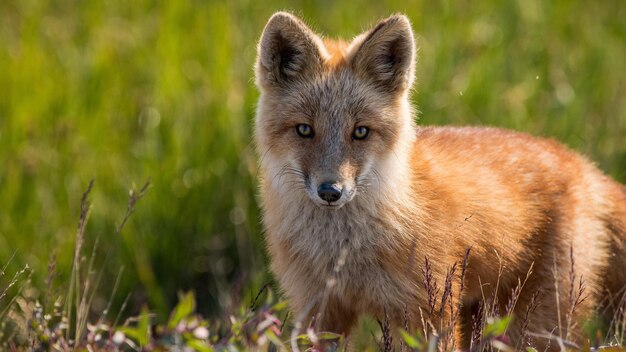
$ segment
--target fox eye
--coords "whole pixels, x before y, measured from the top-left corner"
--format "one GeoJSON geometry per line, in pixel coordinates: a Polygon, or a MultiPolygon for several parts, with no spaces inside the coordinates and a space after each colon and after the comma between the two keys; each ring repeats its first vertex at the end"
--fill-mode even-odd
{"type": "Polygon", "coordinates": [[[358,126],[353,132],[353,139],[360,140],[366,139],[369,133],[369,128],[362,126],[358,126]]]}
{"type": "Polygon", "coordinates": [[[313,129],[310,125],[306,124],[299,124],[296,126],[296,130],[299,136],[305,138],[312,138],[314,134],[313,129]]]}

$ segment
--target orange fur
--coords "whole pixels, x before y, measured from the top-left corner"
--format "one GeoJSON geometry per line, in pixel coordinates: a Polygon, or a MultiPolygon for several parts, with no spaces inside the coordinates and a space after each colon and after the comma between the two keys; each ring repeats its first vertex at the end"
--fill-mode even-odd
{"type": "MultiPolygon", "coordinates": [[[[420,316],[429,305],[424,283],[425,261],[428,257],[432,277],[442,287],[448,268],[461,262],[468,247],[471,251],[462,295],[458,295],[459,283],[455,280],[449,302],[462,310],[455,328],[456,344],[468,348],[472,314],[484,297],[497,297],[502,314],[515,288],[533,267],[512,311],[516,318],[507,332],[516,341],[522,337],[522,318],[536,291],[543,307],[529,313],[529,331],[539,333],[554,331],[560,317],[563,325],[569,308],[570,269],[584,280],[589,297],[576,308],[574,320],[584,318],[599,306],[612,307],[603,297],[620,295],[626,282],[626,197],[625,188],[601,173],[589,161],[554,141],[494,128],[416,127],[408,99],[414,71],[414,37],[408,20],[402,15],[391,16],[350,43],[322,40],[292,14],[276,13],[267,24],[260,43],[256,71],[257,84],[261,92],[255,126],[256,141],[260,160],[262,209],[271,266],[298,319],[305,320],[317,315],[318,328],[347,334],[362,313],[382,318],[387,314],[396,326],[403,326],[406,313],[413,327],[420,326],[420,316]],[[320,197],[319,186],[329,181],[341,190],[341,197],[331,202],[320,197]],[[315,133],[306,138],[297,134],[297,126],[307,124],[315,133]],[[364,140],[354,138],[357,127],[368,127],[369,133],[364,140]],[[570,247],[575,261],[570,263],[570,247]]],[[[431,318],[436,325],[452,318],[447,308],[431,318]]]]}
{"type": "Polygon", "coordinates": [[[346,64],[346,55],[348,48],[348,43],[342,40],[336,40],[324,39],[323,42],[329,54],[329,58],[326,60],[325,64],[331,67],[336,68],[346,64]]]}

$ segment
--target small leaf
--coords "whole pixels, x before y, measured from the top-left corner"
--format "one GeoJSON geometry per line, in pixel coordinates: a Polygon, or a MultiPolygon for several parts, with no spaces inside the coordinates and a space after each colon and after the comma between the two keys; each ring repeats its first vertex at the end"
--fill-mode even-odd
{"type": "Polygon", "coordinates": [[[186,342],[187,346],[192,348],[196,351],[203,352],[214,352],[213,348],[204,342],[199,340],[190,340],[186,342]]]}
{"type": "Polygon", "coordinates": [[[316,334],[317,338],[321,340],[332,340],[339,339],[343,336],[341,335],[336,333],[328,332],[321,332],[316,334]]]}
{"type": "Polygon", "coordinates": [[[149,343],[150,337],[150,321],[148,309],[144,306],[141,311],[141,316],[140,314],[137,328],[139,340],[138,341],[141,347],[145,346],[149,343]]]}
{"type": "Polygon", "coordinates": [[[195,308],[195,298],[193,292],[189,292],[186,294],[179,294],[179,303],[174,309],[168,322],[168,329],[172,330],[178,325],[181,320],[190,315],[194,312],[195,308]]]}
{"type": "Polygon", "coordinates": [[[140,346],[144,346],[148,344],[150,339],[150,314],[146,306],[142,307],[140,315],[137,318],[137,326],[124,326],[117,328],[116,334],[121,338],[125,335],[131,339],[137,342],[140,346]]]}
{"type": "Polygon", "coordinates": [[[276,312],[282,311],[283,310],[287,308],[287,302],[285,301],[280,301],[271,307],[271,311],[276,312]]]}
{"type": "Polygon", "coordinates": [[[484,331],[483,336],[486,337],[500,336],[503,335],[507,328],[507,327],[511,320],[512,316],[507,316],[502,318],[498,318],[493,322],[488,323],[484,331]]]}
{"type": "Polygon", "coordinates": [[[423,344],[418,341],[418,339],[402,329],[399,330],[401,336],[403,340],[407,345],[409,347],[413,349],[421,349],[423,348],[423,344]]]}
{"type": "Polygon", "coordinates": [[[264,333],[264,334],[268,339],[272,343],[278,347],[283,350],[286,350],[287,348],[285,345],[272,330],[266,330],[264,333]]]}
{"type": "MultiPolygon", "coordinates": [[[[118,328],[116,334],[120,333],[122,335],[117,335],[123,337],[125,336],[138,342],[140,339],[140,334],[137,328],[128,326],[125,326],[118,328]]],[[[124,342],[124,340],[121,341],[124,342]]]]}

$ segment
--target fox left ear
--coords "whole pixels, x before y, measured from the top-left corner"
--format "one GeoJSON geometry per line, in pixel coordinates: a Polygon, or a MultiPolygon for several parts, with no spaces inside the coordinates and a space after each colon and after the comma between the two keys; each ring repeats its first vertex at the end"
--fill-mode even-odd
{"type": "Polygon", "coordinates": [[[390,92],[397,92],[404,91],[411,87],[414,79],[415,53],[415,47],[413,33],[410,23],[407,17],[403,15],[394,15],[382,21],[370,31],[355,39],[356,50],[352,59],[352,66],[355,71],[363,76],[373,80],[374,84],[390,92]]]}
{"type": "Polygon", "coordinates": [[[310,73],[320,69],[324,59],[327,54],[320,38],[316,35],[298,18],[288,12],[278,12],[271,17],[264,30],[258,48],[258,54],[256,66],[256,82],[259,87],[283,87],[295,80],[301,79],[310,73]]]}

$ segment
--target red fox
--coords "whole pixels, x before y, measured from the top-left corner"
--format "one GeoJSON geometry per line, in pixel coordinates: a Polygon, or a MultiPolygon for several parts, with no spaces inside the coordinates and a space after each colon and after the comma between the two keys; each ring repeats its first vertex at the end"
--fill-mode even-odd
{"type": "MultiPolygon", "coordinates": [[[[306,322],[313,318],[318,329],[347,335],[363,313],[384,320],[384,316],[396,327],[419,327],[433,302],[424,283],[429,279],[443,287],[452,265],[462,263],[470,247],[463,283],[458,283],[460,268],[456,270],[454,286],[460,294],[450,294],[446,305],[460,308],[454,324],[454,339],[460,348],[468,348],[471,341],[472,321],[485,297],[495,297],[496,307],[503,315],[508,308],[514,317],[506,332],[515,342],[524,331],[562,336],[568,311],[576,321],[595,313],[603,317],[623,299],[626,282],[626,188],[600,172],[590,161],[554,141],[496,128],[417,126],[409,99],[414,78],[415,46],[410,21],[403,15],[392,15],[350,42],[323,40],[295,16],[281,11],[270,18],[259,42],[255,73],[260,94],[255,123],[255,137],[260,167],[260,200],[272,270],[299,321],[306,322]],[[572,308],[571,289],[574,277],[582,277],[585,294],[572,308]],[[540,309],[527,309],[536,299],[542,303],[540,309]],[[517,286],[528,275],[521,291],[517,286]]],[[[439,315],[428,316],[436,325],[454,315],[444,306],[439,315]]]]}

